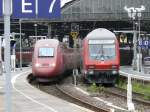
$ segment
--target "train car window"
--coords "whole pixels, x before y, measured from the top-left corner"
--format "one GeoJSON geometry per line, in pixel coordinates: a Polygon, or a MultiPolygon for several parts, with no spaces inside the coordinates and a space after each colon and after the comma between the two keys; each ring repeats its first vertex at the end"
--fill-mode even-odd
{"type": "Polygon", "coordinates": [[[116,55],[115,46],[116,45],[107,44],[109,45],[103,45],[103,49],[104,53],[102,54],[104,54],[104,58],[107,60],[112,59],[114,59],[116,55]]]}
{"type": "Polygon", "coordinates": [[[89,45],[89,53],[90,59],[97,60],[110,60],[114,59],[116,55],[115,46],[114,44],[93,44],[89,45]]]}
{"type": "Polygon", "coordinates": [[[102,54],[102,46],[98,44],[94,44],[96,45],[93,44],[91,45],[89,45],[89,55],[91,59],[98,59],[102,54]]]}
{"type": "Polygon", "coordinates": [[[54,48],[39,48],[39,52],[38,56],[41,57],[54,57],[54,48]]]}

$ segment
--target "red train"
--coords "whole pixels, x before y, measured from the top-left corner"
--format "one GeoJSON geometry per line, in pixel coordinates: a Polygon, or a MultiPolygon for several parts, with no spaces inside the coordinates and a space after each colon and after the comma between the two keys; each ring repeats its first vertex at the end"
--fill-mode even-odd
{"type": "Polygon", "coordinates": [[[84,76],[84,80],[85,78],[88,83],[94,83],[92,82],[99,83],[115,83],[119,73],[120,61],[119,49],[119,45],[115,35],[107,29],[99,28],[90,32],[83,41],[83,51],[82,53],[83,57],[82,62],[83,66],[82,69],[84,76]]]}
{"type": "MultiPolygon", "coordinates": [[[[32,56],[33,48],[25,48],[27,49],[22,49],[21,56],[22,54],[22,66],[25,67],[31,65],[32,61],[32,56]]],[[[17,48],[16,50],[16,54],[15,52],[16,56],[16,66],[19,67],[20,67],[20,52],[17,48]]]]}
{"type": "MultiPolygon", "coordinates": [[[[72,68],[73,70],[75,63],[80,61],[75,61],[75,57],[76,59],[80,59],[74,55],[75,49],[66,48],[62,43],[55,39],[43,39],[45,40],[40,40],[36,42],[34,49],[32,61],[32,72],[33,76],[35,76],[38,80],[38,81],[42,82],[54,80],[56,79],[56,80],[60,78],[58,77],[62,77],[62,74],[67,70],[71,70],[72,68]]],[[[78,52],[77,54],[79,54],[78,52]]],[[[79,58],[79,55],[78,56],[79,58]]]]}

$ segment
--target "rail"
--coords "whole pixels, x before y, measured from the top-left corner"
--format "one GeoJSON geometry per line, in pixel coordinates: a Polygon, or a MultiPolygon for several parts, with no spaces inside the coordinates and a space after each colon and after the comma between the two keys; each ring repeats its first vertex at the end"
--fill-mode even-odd
{"type": "MultiPolygon", "coordinates": [[[[127,97],[126,93],[128,92],[126,90],[121,88],[116,87],[112,89],[109,89],[111,88],[104,90],[104,91],[110,94],[112,94],[116,96],[121,97],[126,99],[127,97]],[[116,92],[116,90],[117,90],[117,91],[116,92]],[[120,91],[121,91],[121,92],[120,93],[120,91]]],[[[146,105],[150,105],[150,101],[142,99],[137,97],[133,97],[133,100],[139,103],[146,105]]],[[[134,92],[132,93],[137,96],[141,96],[142,94],[134,92]]]]}
{"type": "Polygon", "coordinates": [[[90,102],[86,102],[79,98],[75,97],[71,94],[70,94],[61,88],[57,85],[56,84],[56,88],[64,94],[72,98],[77,101],[82,103],[87,106],[93,109],[97,112],[97,111],[100,112],[111,112],[111,110],[110,109],[106,109],[101,107],[98,107],[89,103],[90,102]]]}

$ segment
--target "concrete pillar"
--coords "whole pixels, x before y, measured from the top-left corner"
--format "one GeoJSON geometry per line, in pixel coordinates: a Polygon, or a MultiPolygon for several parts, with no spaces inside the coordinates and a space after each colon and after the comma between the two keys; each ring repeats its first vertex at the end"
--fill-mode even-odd
{"type": "Polygon", "coordinates": [[[137,70],[137,49],[136,51],[137,45],[137,33],[135,29],[135,24],[133,23],[134,24],[134,28],[132,29],[134,29],[133,38],[134,44],[133,51],[134,49],[133,53],[134,52],[133,65],[133,70],[137,70]]]}
{"type": "Polygon", "coordinates": [[[135,109],[134,105],[132,101],[132,87],[131,78],[131,74],[128,74],[128,78],[127,91],[127,106],[129,111],[134,111],[135,109]]]}
{"type": "Polygon", "coordinates": [[[16,69],[16,55],[11,55],[11,69],[14,73],[16,69]]]}
{"type": "Polygon", "coordinates": [[[47,34],[48,38],[52,38],[51,35],[52,29],[51,28],[51,24],[48,24],[48,30],[47,34]]]}

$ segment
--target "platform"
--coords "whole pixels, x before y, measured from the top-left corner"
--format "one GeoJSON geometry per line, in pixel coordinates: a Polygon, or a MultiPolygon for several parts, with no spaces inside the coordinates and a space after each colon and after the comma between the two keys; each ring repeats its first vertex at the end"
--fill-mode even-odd
{"type": "Polygon", "coordinates": [[[4,87],[3,89],[4,85],[4,80],[1,74],[0,76],[0,112],[4,112],[4,101],[3,103],[4,99],[4,87]]]}
{"type": "MultiPolygon", "coordinates": [[[[36,88],[33,87],[29,84],[28,83],[26,79],[27,75],[27,73],[29,73],[32,71],[29,69],[23,69],[22,71],[18,70],[14,73],[12,73],[12,78],[11,83],[12,81],[12,112],[94,112],[90,110],[79,106],[72,103],[70,103],[66,101],[53,96],[48,94],[41,91],[36,88]]],[[[2,104],[4,101],[5,100],[1,100],[1,97],[4,97],[5,94],[0,94],[0,107],[0,112],[3,112],[4,110],[4,104],[2,104]]],[[[0,86],[3,86],[3,81],[4,83],[3,77],[4,76],[0,76],[0,86]]],[[[0,88],[0,92],[4,93],[4,90],[0,88]]]]}
{"type": "Polygon", "coordinates": [[[131,77],[137,79],[145,81],[150,81],[150,74],[145,74],[143,70],[141,72],[135,71],[133,70],[132,66],[121,66],[120,69],[119,74],[120,72],[120,75],[127,77],[129,76],[127,75],[131,75],[131,77]]]}

